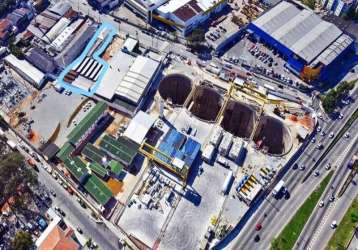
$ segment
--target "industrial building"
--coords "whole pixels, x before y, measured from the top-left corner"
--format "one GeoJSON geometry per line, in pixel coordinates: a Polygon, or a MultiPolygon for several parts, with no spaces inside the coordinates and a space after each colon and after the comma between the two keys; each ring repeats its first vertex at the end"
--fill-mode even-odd
{"type": "Polygon", "coordinates": [[[353,39],[338,28],[333,24],[323,20],[311,10],[301,9],[292,3],[283,1],[249,24],[247,29],[249,33],[252,33],[254,37],[279,51],[287,61],[286,67],[303,79],[309,81],[317,79],[324,79],[331,65],[338,61],[340,57],[352,48],[353,39]]]}
{"type": "Polygon", "coordinates": [[[148,1],[142,0],[128,0],[124,2],[128,8],[145,19],[150,22],[154,19],[165,23],[180,31],[183,35],[187,35],[213,15],[221,11],[227,5],[227,0],[222,0],[218,1],[212,0],[155,0],[148,1]]]}
{"type": "Polygon", "coordinates": [[[356,9],[358,8],[357,4],[358,4],[357,0],[321,0],[321,3],[324,8],[332,13],[337,16],[341,16],[347,13],[350,8],[354,8],[356,9]]]}
{"type": "Polygon", "coordinates": [[[44,84],[46,79],[45,74],[32,65],[27,61],[25,60],[21,60],[14,56],[15,55],[9,54],[11,55],[6,56],[4,60],[5,60],[5,64],[6,64],[10,67],[25,80],[37,88],[41,88],[44,84]]]}

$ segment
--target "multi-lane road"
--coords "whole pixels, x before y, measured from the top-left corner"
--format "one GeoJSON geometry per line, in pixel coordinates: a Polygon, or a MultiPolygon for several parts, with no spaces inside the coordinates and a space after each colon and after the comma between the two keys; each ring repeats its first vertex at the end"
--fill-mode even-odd
{"type": "MultiPolygon", "coordinates": [[[[344,158],[340,168],[338,168],[330,184],[333,188],[327,189],[322,198],[324,203],[323,207],[317,206],[305,226],[300,236],[295,245],[295,249],[299,250],[320,249],[324,249],[324,247],[328,242],[334,231],[330,226],[334,219],[339,225],[339,221],[343,218],[344,214],[352,202],[358,194],[358,190],[356,186],[351,183],[343,195],[338,198],[337,195],[343,183],[349,172],[347,166],[353,155],[355,155],[358,151],[356,147],[349,147],[348,153],[340,155],[344,158]],[[332,203],[329,200],[332,196],[336,198],[332,203]]],[[[358,139],[358,133],[355,140],[351,142],[356,145],[358,139]]],[[[357,181],[357,175],[353,181],[357,181]]],[[[356,124],[356,129],[358,129],[358,125],[356,124]]]]}
{"type": "MultiPolygon", "coordinates": [[[[326,148],[331,140],[328,135],[332,132],[336,135],[357,107],[357,102],[343,108],[341,112],[345,117],[341,120],[332,121],[330,120],[320,120],[319,123],[326,135],[322,137],[318,132],[316,136],[316,143],[309,143],[306,148],[299,157],[292,165],[305,166],[305,170],[302,170],[290,168],[283,178],[291,197],[287,200],[284,199],[278,200],[270,196],[266,197],[247,222],[241,229],[238,236],[231,242],[224,246],[230,249],[268,249],[273,238],[278,235],[285,225],[294,214],[300,206],[322,179],[326,172],[325,167],[328,163],[334,163],[338,156],[344,153],[349,149],[348,145],[354,148],[354,144],[350,143],[353,138],[346,138],[342,137],[328,155],[318,166],[316,170],[321,173],[318,177],[310,176],[304,183],[300,183],[310,167],[312,167],[319,158],[323,154],[324,150],[316,150],[317,143],[322,143],[326,148]],[[255,225],[260,222],[263,227],[260,232],[255,231],[255,225]],[[253,241],[256,235],[260,236],[260,242],[253,241]]],[[[350,129],[351,135],[355,135],[358,129],[357,120],[350,129]]],[[[352,95],[353,99],[357,99],[358,93],[357,88],[352,95]]]]}

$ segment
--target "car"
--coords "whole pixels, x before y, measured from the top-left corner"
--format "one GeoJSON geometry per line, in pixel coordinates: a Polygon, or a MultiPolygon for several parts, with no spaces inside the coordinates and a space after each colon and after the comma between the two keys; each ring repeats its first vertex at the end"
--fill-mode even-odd
{"type": "Polygon", "coordinates": [[[344,137],[347,138],[351,137],[350,136],[350,133],[348,132],[347,132],[344,137]]]}
{"type": "Polygon", "coordinates": [[[319,203],[319,207],[323,207],[324,205],[324,201],[322,199],[319,203]]]}
{"type": "Polygon", "coordinates": [[[52,174],[53,178],[57,180],[58,177],[56,173],[54,171],[52,174]]]}
{"type": "Polygon", "coordinates": [[[293,166],[293,169],[297,169],[298,168],[298,164],[296,162],[293,166]]]}
{"type": "Polygon", "coordinates": [[[329,135],[329,137],[331,140],[334,136],[334,133],[332,131],[329,135]]]}
{"type": "Polygon", "coordinates": [[[334,229],[337,227],[337,221],[335,220],[333,220],[330,226],[333,230],[334,229]]]}
{"type": "Polygon", "coordinates": [[[320,175],[319,171],[315,171],[314,174],[315,177],[318,177],[320,175]]]}
{"type": "Polygon", "coordinates": [[[76,228],[77,232],[80,232],[78,233],[83,234],[83,232],[81,228],[79,227],[76,228]]]}
{"type": "Polygon", "coordinates": [[[319,126],[317,128],[317,132],[320,132],[322,128],[319,126]]]}
{"type": "Polygon", "coordinates": [[[323,146],[320,142],[316,147],[317,150],[319,150],[323,148],[323,146]]]}
{"type": "Polygon", "coordinates": [[[300,170],[304,170],[305,169],[305,165],[301,165],[299,168],[300,170]]]}
{"type": "Polygon", "coordinates": [[[315,143],[316,142],[316,138],[314,136],[311,140],[311,143],[315,143]]]}
{"type": "Polygon", "coordinates": [[[331,164],[329,162],[325,167],[326,170],[329,170],[331,168],[331,164]]]}
{"type": "Polygon", "coordinates": [[[255,229],[256,231],[260,231],[262,228],[262,224],[258,223],[257,225],[256,223],[255,229]]]}
{"type": "Polygon", "coordinates": [[[256,242],[259,242],[260,240],[260,236],[258,235],[257,234],[254,238],[255,243],[256,242]]]}
{"type": "Polygon", "coordinates": [[[321,131],[320,135],[323,136],[325,136],[325,132],[323,131],[321,131]]]}
{"type": "Polygon", "coordinates": [[[332,195],[329,199],[330,202],[333,202],[335,199],[336,198],[332,195]]]}
{"type": "Polygon", "coordinates": [[[339,114],[338,118],[340,119],[344,119],[342,118],[344,117],[342,113],[339,113],[339,114]]]}
{"type": "Polygon", "coordinates": [[[54,190],[50,190],[51,195],[54,197],[56,197],[56,192],[54,190]]]}

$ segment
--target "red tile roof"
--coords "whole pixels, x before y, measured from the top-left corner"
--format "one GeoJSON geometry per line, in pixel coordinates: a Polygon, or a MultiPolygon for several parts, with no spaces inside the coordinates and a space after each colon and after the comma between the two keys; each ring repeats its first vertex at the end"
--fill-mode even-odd
{"type": "Polygon", "coordinates": [[[38,248],[38,250],[75,250],[79,249],[79,244],[72,239],[71,237],[73,234],[73,230],[71,229],[64,231],[58,226],[56,226],[38,248]]]}

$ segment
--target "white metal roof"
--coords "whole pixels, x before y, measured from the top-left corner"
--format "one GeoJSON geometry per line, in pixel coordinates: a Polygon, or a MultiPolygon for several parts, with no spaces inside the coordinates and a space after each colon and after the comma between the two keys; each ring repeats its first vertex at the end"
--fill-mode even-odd
{"type": "Polygon", "coordinates": [[[123,48],[127,48],[125,49],[131,52],[134,50],[138,43],[138,40],[135,39],[131,37],[128,37],[125,41],[124,45],[123,43],[123,48]]]}
{"type": "Polygon", "coordinates": [[[126,74],[135,59],[134,57],[128,54],[121,51],[118,51],[108,62],[110,65],[105,74],[96,92],[96,94],[105,98],[111,100],[115,93],[118,86],[126,74]]]}
{"type": "Polygon", "coordinates": [[[124,133],[124,136],[137,143],[137,144],[141,144],[143,141],[146,135],[156,120],[154,117],[140,110],[132,120],[127,128],[124,133]]]}
{"type": "Polygon", "coordinates": [[[45,76],[42,72],[25,60],[20,60],[10,53],[9,55],[5,57],[5,61],[11,65],[16,71],[22,75],[26,75],[26,77],[39,87],[40,85],[43,80],[45,76]]]}
{"type": "Polygon", "coordinates": [[[118,86],[116,92],[117,95],[127,98],[135,103],[139,103],[138,102],[144,93],[148,85],[152,79],[159,66],[159,62],[143,56],[138,56],[118,86]]]}
{"type": "Polygon", "coordinates": [[[328,65],[329,64],[344,50],[352,43],[353,43],[353,39],[349,36],[345,34],[344,34],[341,36],[332,44],[320,55],[319,56],[316,61],[322,62],[324,65],[328,65]]]}
{"type": "Polygon", "coordinates": [[[323,20],[311,11],[306,9],[301,11],[292,4],[284,1],[283,1],[251,23],[270,35],[309,63],[313,60],[320,54],[342,34],[342,31],[332,24],[323,20]]]}
{"type": "Polygon", "coordinates": [[[56,37],[70,24],[70,20],[66,18],[62,17],[47,33],[43,36],[42,40],[48,43],[50,43],[55,40],[56,37]]]}

